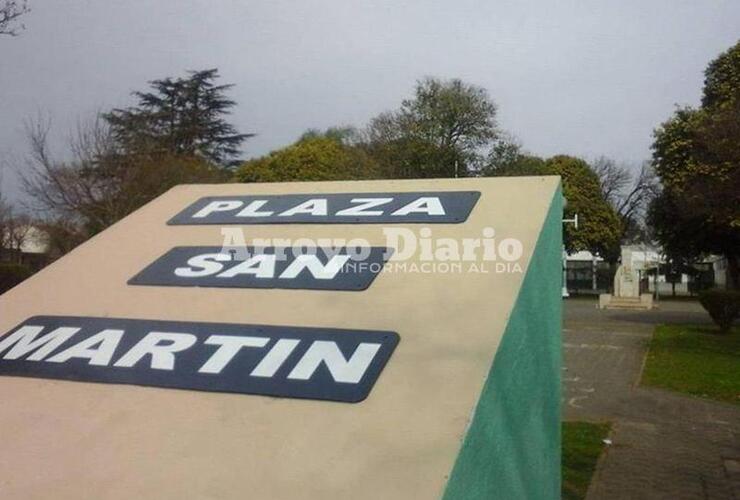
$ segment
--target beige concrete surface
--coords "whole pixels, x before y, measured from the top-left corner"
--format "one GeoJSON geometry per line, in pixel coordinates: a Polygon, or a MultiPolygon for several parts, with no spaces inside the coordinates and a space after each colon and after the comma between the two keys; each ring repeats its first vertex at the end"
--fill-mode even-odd
{"type": "MultiPolygon", "coordinates": [[[[434,237],[479,238],[484,227],[494,227],[497,238],[514,237],[523,242],[522,272],[527,265],[559,179],[553,177],[525,178],[180,186],[163,195],[0,298],[0,334],[34,315],[63,315],[391,330],[399,333],[401,341],[365,402],[353,404],[0,376],[0,498],[47,499],[199,498],[208,499],[423,499],[440,497],[506,324],[524,273],[452,274],[382,273],[365,292],[295,290],[221,289],[127,286],[126,281],[175,245],[221,245],[220,226],[166,226],[166,221],[202,195],[477,190],[483,194],[465,224],[430,224],[434,237]]],[[[375,245],[384,246],[383,225],[303,225],[243,226],[247,238],[365,238],[375,245]]],[[[402,225],[416,231],[425,225],[402,225]]]]}

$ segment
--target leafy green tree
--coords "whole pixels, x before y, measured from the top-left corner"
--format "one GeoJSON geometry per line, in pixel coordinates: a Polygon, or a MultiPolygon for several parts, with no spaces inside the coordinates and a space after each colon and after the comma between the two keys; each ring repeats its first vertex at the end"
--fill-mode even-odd
{"type": "Polygon", "coordinates": [[[514,139],[508,138],[502,138],[495,142],[488,156],[486,164],[482,170],[480,175],[487,176],[529,176],[548,175],[544,160],[536,156],[528,154],[524,152],[520,143],[514,139]]]}
{"type": "Polygon", "coordinates": [[[700,109],[681,108],[654,132],[653,164],[662,184],[662,192],[650,208],[650,219],[658,238],[668,253],[684,259],[695,258],[706,253],[724,254],[728,261],[728,286],[740,289],[740,42],[708,64],[702,105],[700,109]]]}
{"type": "Polygon", "coordinates": [[[238,133],[235,127],[224,119],[236,103],[225,95],[233,85],[216,85],[215,81],[218,77],[217,68],[200,71],[191,71],[186,78],[167,78],[150,81],[151,92],[133,92],[139,103],[135,106],[123,109],[116,109],[104,115],[116,140],[125,149],[131,151],[146,150],[193,157],[199,157],[212,164],[223,166],[232,166],[237,162],[241,144],[254,134],[238,133]]]}
{"type": "Polygon", "coordinates": [[[698,259],[704,251],[700,240],[694,235],[703,235],[705,230],[702,220],[694,216],[682,206],[680,196],[671,190],[665,190],[651,203],[648,216],[650,225],[652,226],[657,239],[663,246],[663,250],[669,263],[673,263],[675,267],[687,267],[698,259]]]}
{"type": "Polygon", "coordinates": [[[599,177],[589,164],[580,159],[563,155],[553,157],[545,161],[537,157],[525,154],[517,143],[509,141],[499,143],[493,148],[483,175],[492,176],[560,175],[562,180],[563,193],[567,201],[564,215],[569,219],[578,213],[579,229],[567,224],[564,230],[564,243],[568,252],[587,250],[599,255],[609,262],[616,262],[620,253],[620,240],[623,233],[623,224],[617,213],[609,203],[601,186],[599,177]]]}
{"type": "Polygon", "coordinates": [[[615,248],[619,248],[619,244],[622,233],[622,224],[617,214],[604,198],[601,190],[598,176],[585,161],[570,156],[560,155],[548,159],[545,164],[547,174],[561,176],[564,196],[567,202],[564,212],[565,218],[571,218],[578,213],[579,226],[577,230],[571,225],[565,225],[564,236],[564,244],[568,252],[587,250],[599,255],[609,261],[616,261],[613,253],[615,248]]]}
{"type": "Polygon", "coordinates": [[[362,141],[361,133],[355,127],[349,126],[340,126],[336,127],[330,127],[323,131],[316,129],[310,129],[303,133],[299,139],[299,141],[316,138],[325,138],[333,140],[345,146],[352,146],[360,144],[362,141]]]}
{"type": "Polygon", "coordinates": [[[479,169],[481,161],[481,150],[495,139],[497,132],[495,117],[496,107],[484,89],[457,79],[447,80],[428,78],[417,83],[414,98],[403,100],[399,110],[381,114],[372,120],[366,131],[369,153],[377,158],[389,177],[419,178],[468,176],[473,174],[479,169]]]}
{"type": "Polygon", "coordinates": [[[384,142],[373,142],[366,146],[367,153],[378,163],[383,178],[396,179],[437,178],[467,176],[468,174],[463,163],[461,168],[460,160],[453,150],[442,150],[434,144],[419,138],[409,137],[400,137],[384,142]]]}
{"type": "Polygon", "coordinates": [[[705,73],[705,77],[702,102],[702,108],[711,108],[740,99],[740,41],[709,63],[705,73]]]}
{"type": "Polygon", "coordinates": [[[335,137],[328,137],[319,133],[311,132],[291,146],[278,150],[260,158],[248,161],[237,170],[235,177],[238,182],[274,182],[348,180],[374,178],[378,178],[378,169],[376,164],[362,149],[344,144],[335,137]]]}

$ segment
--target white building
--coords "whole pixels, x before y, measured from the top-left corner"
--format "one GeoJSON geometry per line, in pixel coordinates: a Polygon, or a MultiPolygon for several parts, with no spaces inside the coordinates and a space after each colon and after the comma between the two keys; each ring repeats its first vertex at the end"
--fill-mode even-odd
{"type": "MultiPolygon", "coordinates": [[[[624,245],[622,249],[622,256],[630,260],[625,263],[636,270],[647,292],[656,292],[656,286],[659,295],[690,295],[691,277],[687,274],[683,274],[674,282],[667,278],[662,267],[666,262],[660,248],[648,245],[624,245]]],[[[605,278],[613,275],[614,269],[607,269],[607,265],[601,257],[595,256],[589,251],[580,251],[567,255],[567,263],[568,289],[578,292],[594,293],[611,289],[612,283],[605,278]]],[[[721,287],[726,284],[727,264],[726,259],[715,256],[711,256],[703,263],[711,266],[714,276],[714,285],[721,287]]]]}

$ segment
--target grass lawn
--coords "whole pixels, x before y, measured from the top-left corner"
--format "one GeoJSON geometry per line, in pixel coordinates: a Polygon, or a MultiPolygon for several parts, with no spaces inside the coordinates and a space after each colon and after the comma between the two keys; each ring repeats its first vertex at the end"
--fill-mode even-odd
{"type": "Polygon", "coordinates": [[[598,459],[604,447],[602,440],[606,438],[610,429],[610,423],[563,422],[562,427],[562,499],[574,500],[585,498],[598,459]]]}
{"type": "Polygon", "coordinates": [[[736,327],[728,334],[718,334],[715,327],[705,327],[681,325],[665,325],[657,327],[651,341],[647,360],[642,379],[643,384],[659,387],[740,405],[740,328],[736,327]]]}

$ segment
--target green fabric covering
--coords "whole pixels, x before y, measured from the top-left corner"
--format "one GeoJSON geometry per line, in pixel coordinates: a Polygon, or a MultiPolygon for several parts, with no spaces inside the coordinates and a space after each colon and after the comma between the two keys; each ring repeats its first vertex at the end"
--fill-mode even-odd
{"type": "Polygon", "coordinates": [[[560,397],[561,345],[562,217],[563,199],[559,188],[553,199],[499,348],[444,493],[444,500],[479,499],[533,500],[560,498],[560,397]]]}

